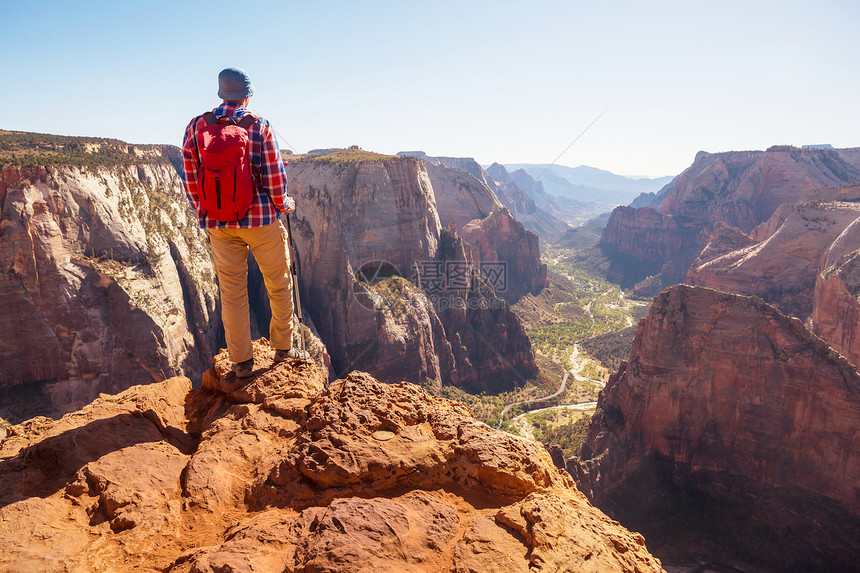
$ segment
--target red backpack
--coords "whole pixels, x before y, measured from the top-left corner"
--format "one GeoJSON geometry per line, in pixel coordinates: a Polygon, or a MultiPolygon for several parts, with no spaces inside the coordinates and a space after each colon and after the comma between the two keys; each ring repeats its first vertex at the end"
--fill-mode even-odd
{"type": "Polygon", "coordinates": [[[253,179],[249,154],[251,148],[247,129],[259,118],[250,114],[245,115],[237,121],[232,117],[225,116],[218,118],[211,111],[202,115],[207,125],[198,131],[197,142],[201,163],[199,182],[201,213],[206,217],[210,217],[222,222],[238,221],[244,218],[252,203],[256,191],[253,179]]]}

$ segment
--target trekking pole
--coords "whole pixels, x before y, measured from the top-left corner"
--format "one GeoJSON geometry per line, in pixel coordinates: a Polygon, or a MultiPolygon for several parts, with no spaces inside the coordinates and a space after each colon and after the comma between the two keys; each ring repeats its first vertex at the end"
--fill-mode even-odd
{"type": "Polygon", "coordinates": [[[307,360],[308,355],[305,349],[304,332],[298,278],[296,270],[296,259],[291,228],[289,213],[285,213],[290,255],[290,268],[293,279],[293,294],[295,309],[295,313],[298,318],[299,328],[299,334],[303,361],[307,360]]]}

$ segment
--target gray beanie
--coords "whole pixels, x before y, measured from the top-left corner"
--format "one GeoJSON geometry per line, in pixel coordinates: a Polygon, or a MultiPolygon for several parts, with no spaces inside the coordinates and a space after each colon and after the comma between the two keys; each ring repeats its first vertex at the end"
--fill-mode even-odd
{"type": "Polygon", "coordinates": [[[254,90],[247,72],[239,68],[226,68],[219,73],[219,86],[218,97],[224,100],[242,100],[253,95],[254,90]]]}

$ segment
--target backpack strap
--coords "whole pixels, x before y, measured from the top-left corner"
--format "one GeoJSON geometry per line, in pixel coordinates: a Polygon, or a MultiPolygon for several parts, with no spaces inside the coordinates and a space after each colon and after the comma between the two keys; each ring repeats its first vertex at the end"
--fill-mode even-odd
{"type": "Polygon", "coordinates": [[[211,112],[205,112],[202,117],[206,121],[207,125],[213,125],[218,123],[218,118],[211,112]]]}
{"type": "Polygon", "coordinates": [[[259,118],[253,115],[254,114],[246,113],[236,124],[246,130],[248,130],[251,125],[256,122],[259,118]]]}

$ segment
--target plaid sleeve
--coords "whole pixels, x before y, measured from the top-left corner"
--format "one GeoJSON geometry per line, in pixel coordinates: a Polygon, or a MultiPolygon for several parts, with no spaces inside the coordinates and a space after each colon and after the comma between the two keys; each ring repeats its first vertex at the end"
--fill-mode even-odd
{"type": "Polygon", "coordinates": [[[187,127],[183,138],[183,179],[186,196],[197,214],[199,212],[198,183],[198,172],[199,158],[196,141],[195,132],[196,125],[198,118],[194,118],[187,127]]]}
{"type": "Polygon", "coordinates": [[[286,198],[286,187],[287,183],[286,174],[275,135],[267,120],[262,120],[260,128],[260,134],[262,142],[261,183],[279,212],[287,211],[286,198]]]}

